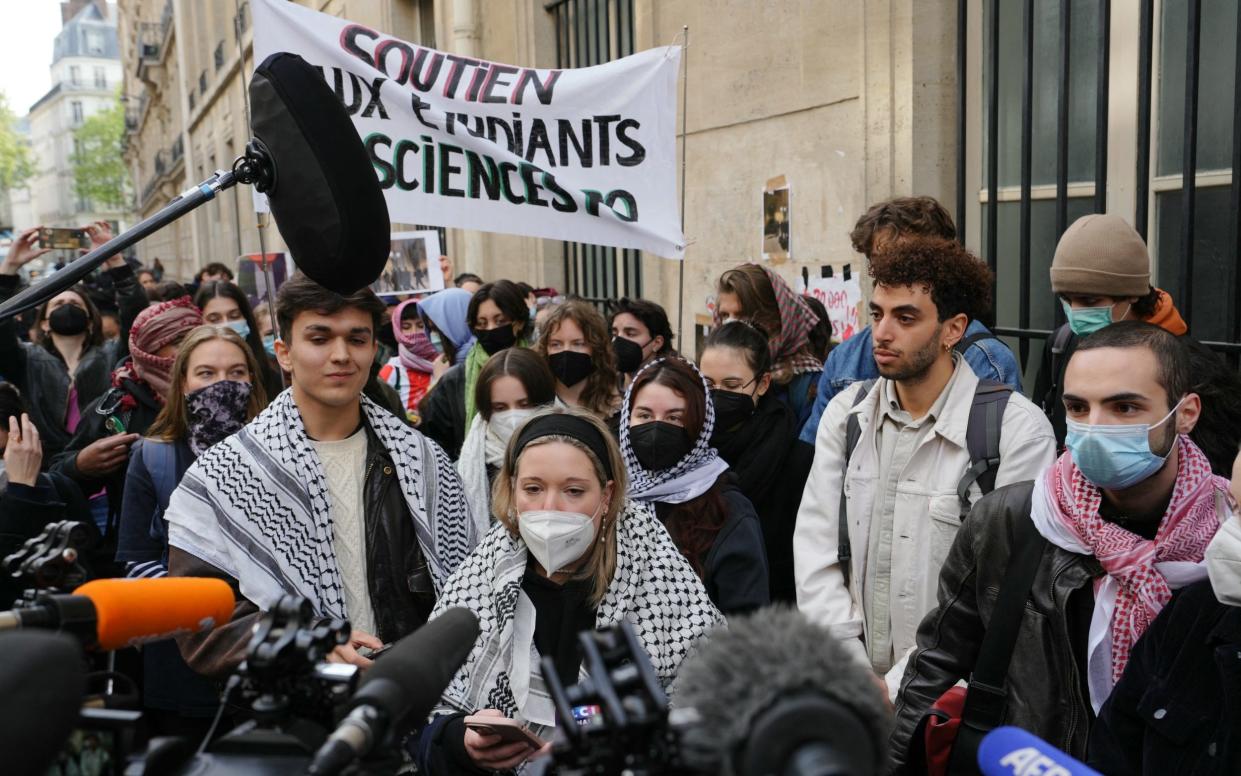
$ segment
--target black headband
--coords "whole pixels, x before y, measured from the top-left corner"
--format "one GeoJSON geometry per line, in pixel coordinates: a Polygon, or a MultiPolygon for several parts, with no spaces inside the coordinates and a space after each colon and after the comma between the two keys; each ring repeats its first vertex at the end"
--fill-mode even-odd
{"type": "Polygon", "coordinates": [[[614,478],[606,441],[596,426],[584,418],[566,413],[552,413],[534,417],[523,426],[514,445],[511,462],[513,468],[524,449],[534,440],[550,436],[565,436],[583,443],[598,459],[608,479],[614,478]]]}

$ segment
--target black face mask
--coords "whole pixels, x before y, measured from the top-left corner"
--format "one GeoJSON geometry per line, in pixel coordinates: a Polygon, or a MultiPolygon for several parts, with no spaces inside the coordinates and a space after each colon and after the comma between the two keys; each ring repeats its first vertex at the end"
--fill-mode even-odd
{"type": "Polygon", "coordinates": [[[623,374],[631,374],[637,371],[642,362],[644,346],[623,337],[615,336],[612,341],[612,347],[616,357],[618,371],[623,374]]]}
{"type": "Polygon", "coordinates": [[[693,444],[684,428],[660,421],[653,421],[629,427],[630,444],[638,461],[647,471],[660,471],[672,468],[692,451],[693,444]]]}
{"type": "Polygon", "coordinates": [[[547,360],[553,374],[561,384],[570,388],[576,385],[589,376],[596,370],[590,354],[566,350],[550,355],[547,360]]]}
{"type": "Polygon", "coordinates": [[[52,332],[64,336],[71,336],[83,334],[87,331],[89,324],[88,312],[73,304],[64,304],[52,311],[48,316],[49,326],[52,332]]]}
{"type": "Polygon", "coordinates": [[[716,388],[711,390],[711,396],[715,409],[715,427],[714,434],[717,435],[732,430],[741,425],[752,416],[755,410],[755,403],[749,394],[741,393],[716,388]]]}
{"type": "Polygon", "coordinates": [[[493,355],[502,350],[512,347],[516,342],[517,338],[514,328],[510,323],[493,329],[474,332],[478,342],[488,355],[493,355]]]}

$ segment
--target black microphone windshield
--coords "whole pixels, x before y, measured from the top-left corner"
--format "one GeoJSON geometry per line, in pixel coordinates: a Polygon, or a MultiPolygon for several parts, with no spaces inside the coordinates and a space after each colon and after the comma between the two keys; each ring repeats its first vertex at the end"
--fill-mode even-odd
{"type": "Polygon", "coordinates": [[[376,281],[389,258],[391,242],[389,213],[378,179],[359,135],[338,97],[326,84],[320,71],[294,54],[279,51],[258,64],[249,88],[252,131],[274,163],[274,179],[263,186],[280,232],[298,268],[318,284],[346,296],[376,281]]]}
{"type": "Polygon", "coordinates": [[[701,719],[686,736],[695,756],[709,758],[712,771],[735,774],[823,772],[840,773],[879,773],[883,767],[891,721],[887,705],[868,668],[858,663],[833,636],[792,608],[771,606],[747,616],[731,618],[726,626],[719,627],[681,667],[673,690],[674,706],[695,708],[701,719]],[[836,762],[829,770],[799,768],[794,763],[836,762]]]}
{"type": "Polygon", "coordinates": [[[477,617],[468,608],[456,607],[446,610],[414,632],[400,640],[368,669],[359,688],[350,701],[350,707],[371,704],[383,709],[393,720],[425,718],[438,703],[445,689],[469,655],[480,633],[477,617]]]}
{"type": "Polygon", "coordinates": [[[46,631],[13,631],[0,635],[0,654],[4,655],[0,670],[0,756],[4,773],[21,776],[47,773],[75,726],[86,687],[86,678],[80,646],[71,636],[46,631]]]}

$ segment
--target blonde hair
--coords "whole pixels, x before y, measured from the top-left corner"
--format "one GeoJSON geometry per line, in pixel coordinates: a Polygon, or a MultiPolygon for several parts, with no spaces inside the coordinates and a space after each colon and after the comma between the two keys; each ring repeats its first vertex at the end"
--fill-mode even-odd
{"type": "MultiPolygon", "coordinates": [[[[558,442],[570,445],[583,452],[590,461],[601,488],[606,488],[608,481],[613,483],[612,493],[601,518],[601,532],[594,544],[585,563],[572,578],[581,580],[592,579],[591,603],[596,607],[601,603],[616,572],[618,523],[623,512],[628,483],[626,471],[619,447],[608,429],[594,414],[582,409],[557,407],[543,411],[532,417],[527,423],[538,417],[555,414],[573,415],[586,421],[597,430],[607,449],[608,468],[583,441],[564,435],[550,435],[532,440],[523,448],[522,453],[536,446],[558,442]],[[614,474],[609,478],[607,468],[614,474]]],[[[494,482],[492,498],[492,515],[505,526],[513,537],[519,537],[515,484],[520,455],[515,455],[516,444],[520,436],[520,431],[510,441],[502,467],[494,482]]]]}
{"type": "Polygon", "coordinates": [[[238,347],[244,355],[252,386],[248,404],[246,420],[251,420],[265,408],[268,402],[257,360],[245,341],[236,331],[226,326],[209,324],[197,327],[189,333],[178,348],[171,372],[170,389],[164,406],[147,431],[147,437],[168,442],[173,442],[187,438],[189,422],[184,389],[191,355],[201,345],[214,340],[223,340],[238,347]]]}

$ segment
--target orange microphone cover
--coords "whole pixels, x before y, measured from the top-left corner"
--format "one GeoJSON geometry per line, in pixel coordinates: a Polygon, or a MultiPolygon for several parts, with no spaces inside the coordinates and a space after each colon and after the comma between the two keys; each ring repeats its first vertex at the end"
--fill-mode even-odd
{"type": "Polygon", "coordinates": [[[96,609],[98,649],[113,650],[137,644],[211,629],[231,620],[235,601],[232,589],[225,581],[211,578],[163,577],[152,579],[105,579],[92,581],[74,590],[73,594],[89,598],[96,609]]]}

